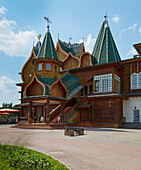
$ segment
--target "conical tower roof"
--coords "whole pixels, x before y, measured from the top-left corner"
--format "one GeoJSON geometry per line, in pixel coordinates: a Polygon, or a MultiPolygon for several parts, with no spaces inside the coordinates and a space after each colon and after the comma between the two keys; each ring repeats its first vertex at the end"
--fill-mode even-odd
{"type": "Polygon", "coordinates": [[[112,35],[109,27],[108,22],[105,16],[105,19],[102,25],[98,36],[95,44],[94,49],[92,53],[92,54],[96,59],[97,60],[97,64],[107,63],[112,62],[117,62],[121,61],[121,59],[116,46],[112,35]]]}
{"type": "Polygon", "coordinates": [[[58,58],[54,45],[51,35],[50,30],[49,32],[49,28],[45,35],[43,42],[37,56],[38,59],[43,58],[51,59],[55,59],[58,60],[58,58]]]}

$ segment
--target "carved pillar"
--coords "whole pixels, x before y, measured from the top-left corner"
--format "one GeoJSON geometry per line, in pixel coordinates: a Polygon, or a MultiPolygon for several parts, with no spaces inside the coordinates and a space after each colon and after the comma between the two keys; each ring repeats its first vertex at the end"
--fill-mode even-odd
{"type": "Polygon", "coordinates": [[[43,123],[46,123],[46,102],[43,107],[43,123]]]}
{"type": "Polygon", "coordinates": [[[32,107],[32,100],[29,104],[29,108],[28,117],[28,123],[32,123],[33,122],[33,118],[32,107]]]}
{"type": "Polygon", "coordinates": [[[94,100],[92,100],[92,122],[94,122],[94,100]]]}
{"type": "Polygon", "coordinates": [[[49,108],[50,100],[47,100],[46,103],[46,124],[49,124],[49,108]]]}
{"type": "Polygon", "coordinates": [[[61,103],[60,114],[61,112],[61,123],[64,123],[64,111],[65,103],[61,103]]]}

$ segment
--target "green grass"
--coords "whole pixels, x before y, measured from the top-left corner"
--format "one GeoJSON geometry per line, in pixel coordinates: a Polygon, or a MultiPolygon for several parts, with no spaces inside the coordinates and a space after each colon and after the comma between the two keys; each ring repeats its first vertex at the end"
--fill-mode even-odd
{"type": "Polygon", "coordinates": [[[36,170],[68,170],[68,168],[67,167],[51,157],[39,152],[29,149],[22,147],[7,145],[0,145],[0,169],[3,170],[22,170],[20,169],[27,170],[31,170],[29,169],[36,170]]]}

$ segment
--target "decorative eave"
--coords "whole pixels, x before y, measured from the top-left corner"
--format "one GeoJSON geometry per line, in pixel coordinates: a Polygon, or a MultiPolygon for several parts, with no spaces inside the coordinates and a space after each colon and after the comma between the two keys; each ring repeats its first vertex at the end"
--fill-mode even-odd
{"type": "Polygon", "coordinates": [[[24,87],[29,83],[18,83],[15,85],[19,86],[24,87]]]}
{"type": "Polygon", "coordinates": [[[133,58],[120,61],[121,64],[125,64],[130,63],[141,61],[141,57],[137,57],[139,58],[133,58]]]}
{"type": "Polygon", "coordinates": [[[136,50],[140,55],[141,53],[141,43],[137,43],[139,44],[135,44],[133,45],[136,50]]]}
{"type": "Polygon", "coordinates": [[[64,88],[66,92],[66,98],[68,98],[68,92],[60,77],[59,76],[58,80],[53,83],[50,88],[50,93],[52,97],[52,93],[53,95],[52,87],[60,81],[61,84],[64,88]]]}
{"type": "Polygon", "coordinates": [[[120,94],[116,93],[103,93],[101,94],[91,94],[87,96],[88,99],[95,98],[119,98],[126,99],[128,98],[120,94]]]}
{"type": "Polygon", "coordinates": [[[33,102],[38,103],[39,100],[39,104],[41,100],[42,101],[46,102],[46,100],[51,100],[65,102],[67,101],[67,99],[60,97],[47,95],[42,96],[44,95],[40,95],[36,96],[32,96],[24,97],[22,99],[23,102],[28,102],[32,101],[33,102]]]}
{"type": "Polygon", "coordinates": [[[81,67],[67,70],[62,70],[61,72],[62,74],[67,71],[72,72],[72,73],[78,71],[80,71],[89,70],[87,69],[91,70],[95,69],[99,69],[107,67],[113,67],[118,66],[122,68],[123,70],[124,68],[124,66],[119,62],[111,62],[109,63],[99,64],[87,66],[85,67],[81,67]]]}
{"type": "Polygon", "coordinates": [[[91,58],[91,54],[88,52],[83,52],[80,57],[79,66],[77,67],[81,67],[81,62],[83,55],[88,55],[90,59],[90,65],[92,65],[91,58]]]}
{"type": "Polygon", "coordinates": [[[29,58],[24,65],[21,72],[21,77],[23,82],[25,82],[23,76],[23,72],[26,66],[31,60],[32,60],[33,54],[35,58],[37,58],[34,51],[34,48],[32,48],[32,50],[31,54],[29,58]]]}
{"type": "Polygon", "coordinates": [[[42,86],[44,90],[43,95],[45,95],[45,91],[46,89],[43,83],[39,81],[36,75],[34,75],[31,80],[29,84],[25,87],[24,93],[24,97],[25,95],[27,98],[26,92],[27,88],[31,85],[34,80],[34,79],[42,86]]]}
{"type": "Polygon", "coordinates": [[[67,56],[63,61],[63,62],[67,61],[70,57],[72,57],[78,61],[79,63],[80,61],[77,57],[73,56],[71,52],[70,51],[67,55],[67,56]]]}
{"type": "MultiPolygon", "coordinates": [[[[70,52],[68,53],[65,52],[61,47],[59,42],[58,40],[56,47],[56,51],[58,51],[58,48],[67,58],[68,56],[68,54],[71,53],[71,56],[73,56],[73,57],[78,59],[78,60],[80,59],[76,57],[70,52]]],[[[76,55],[76,56],[80,55],[81,51],[80,53],[76,55]]],[[[83,46],[83,47],[85,51],[84,44],[83,46]]],[[[65,58],[63,62],[67,59],[65,58]]]]}

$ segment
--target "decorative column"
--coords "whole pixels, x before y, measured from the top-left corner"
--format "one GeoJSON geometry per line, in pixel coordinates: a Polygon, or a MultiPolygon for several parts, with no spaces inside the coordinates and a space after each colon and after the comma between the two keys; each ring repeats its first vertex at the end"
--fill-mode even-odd
{"type": "Polygon", "coordinates": [[[61,103],[60,114],[61,112],[61,123],[64,123],[64,111],[65,103],[61,103]]]}
{"type": "Polygon", "coordinates": [[[47,100],[46,103],[45,107],[46,109],[46,124],[49,124],[49,108],[50,100],[47,100]]]}
{"type": "Polygon", "coordinates": [[[94,100],[92,100],[92,122],[94,122],[94,100]]]}
{"type": "Polygon", "coordinates": [[[43,106],[43,123],[46,123],[46,102],[43,106]]]}
{"type": "Polygon", "coordinates": [[[32,123],[33,122],[33,118],[32,107],[32,100],[29,104],[29,108],[28,117],[28,123],[32,123]]]}

